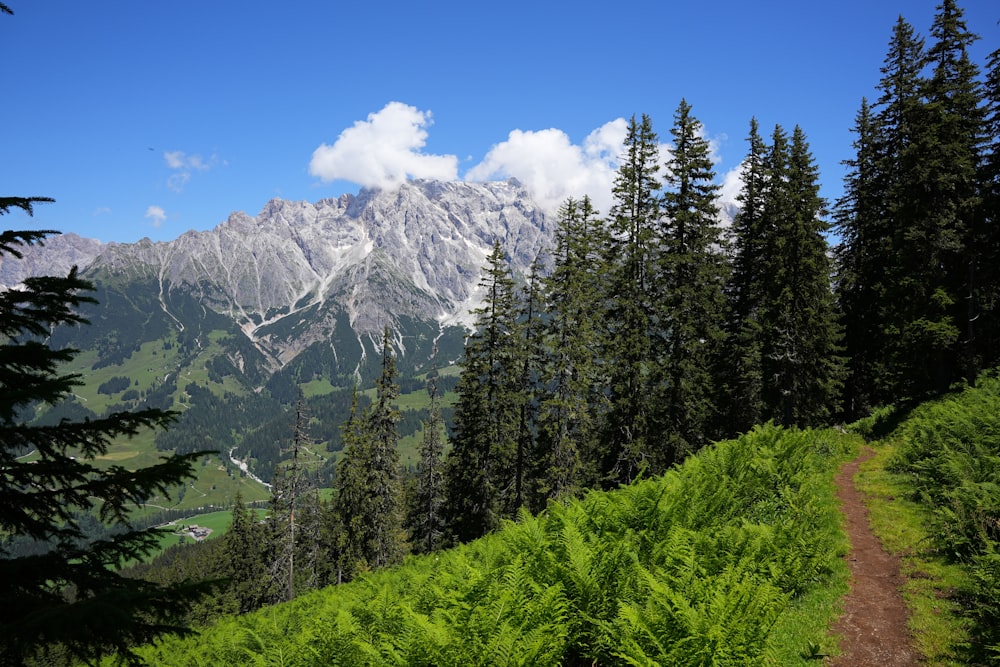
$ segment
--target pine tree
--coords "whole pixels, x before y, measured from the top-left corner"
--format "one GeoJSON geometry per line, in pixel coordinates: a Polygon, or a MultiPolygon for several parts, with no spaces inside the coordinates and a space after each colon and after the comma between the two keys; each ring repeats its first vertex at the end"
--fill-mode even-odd
{"type": "Polygon", "coordinates": [[[601,291],[600,258],[606,243],[605,229],[588,197],[579,201],[569,198],[560,209],[555,236],[552,271],[544,280],[547,309],[543,335],[546,355],[539,384],[543,388],[539,403],[537,451],[533,508],[541,509],[547,500],[572,496],[581,488],[597,484],[599,478],[600,452],[598,429],[604,410],[604,396],[600,367],[599,333],[601,328],[602,308],[595,298],[601,291]]]}
{"type": "Polygon", "coordinates": [[[839,356],[841,335],[831,287],[831,270],[825,236],[828,226],[824,220],[825,204],[819,193],[818,174],[803,131],[797,125],[786,153],[782,154],[787,146],[783,129],[777,127],[773,138],[769,195],[771,202],[765,209],[773,218],[773,240],[768,245],[774,274],[765,288],[764,355],[765,403],[773,419],[786,426],[815,426],[826,422],[835,410],[842,384],[842,360],[839,356]]]}
{"type": "Polygon", "coordinates": [[[532,263],[527,280],[521,291],[517,331],[521,339],[517,344],[519,351],[520,377],[517,384],[518,424],[514,469],[514,492],[513,505],[517,508],[529,506],[530,491],[534,484],[534,472],[537,468],[536,455],[540,386],[540,379],[544,362],[544,346],[542,316],[541,312],[544,307],[543,285],[541,277],[542,258],[540,253],[532,263]]]}
{"type": "Polygon", "coordinates": [[[455,409],[452,449],[448,456],[446,477],[447,521],[451,535],[460,542],[475,539],[496,528],[502,518],[513,518],[521,507],[516,504],[516,455],[518,444],[520,411],[523,394],[519,385],[522,372],[517,300],[512,276],[501,246],[497,240],[487,261],[480,287],[486,292],[482,306],[476,309],[474,328],[466,343],[455,409]]]}
{"type": "Polygon", "coordinates": [[[376,399],[368,419],[368,434],[372,450],[367,462],[368,481],[367,486],[370,535],[367,548],[369,565],[381,567],[399,562],[405,552],[405,534],[403,528],[401,473],[398,450],[399,437],[397,425],[401,417],[395,403],[399,397],[398,374],[388,327],[383,331],[382,371],[376,383],[376,399]]]}
{"type": "Polygon", "coordinates": [[[382,371],[376,382],[376,399],[369,409],[359,412],[356,389],[349,418],[342,428],[344,446],[343,455],[337,464],[336,497],[331,507],[335,538],[334,555],[337,566],[336,583],[346,581],[365,569],[383,567],[399,562],[405,554],[406,548],[397,427],[400,417],[395,402],[399,396],[396,367],[389,330],[385,328],[383,336],[382,371]]]}
{"type": "Polygon", "coordinates": [[[265,561],[267,551],[265,542],[266,538],[263,528],[256,519],[255,513],[248,509],[244,503],[241,494],[237,492],[232,511],[232,522],[224,537],[227,575],[230,579],[229,590],[235,601],[235,611],[240,614],[247,613],[263,606],[268,600],[266,583],[268,579],[268,567],[265,561]]]}
{"type": "Polygon", "coordinates": [[[416,477],[407,512],[408,533],[413,550],[417,553],[430,553],[441,547],[446,533],[444,518],[445,489],[444,484],[444,454],[445,442],[438,389],[437,348],[435,343],[433,354],[433,367],[428,375],[427,388],[430,400],[427,419],[423,423],[423,435],[419,451],[420,459],[417,466],[416,477]]]}
{"type": "MultiPolygon", "coordinates": [[[[97,463],[113,443],[132,437],[145,430],[167,427],[175,415],[158,409],[117,412],[82,421],[63,420],[53,425],[34,425],[33,416],[69,398],[75,386],[81,384],[79,375],[60,372],[59,367],[76,357],[76,349],[52,349],[46,342],[54,327],[87,323],[76,309],[95,300],[84,294],[94,288],[73,269],[64,277],[27,277],[20,288],[0,292],[0,536],[31,538],[48,547],[42,555],[12,558],[0,544],[0,664],[20,664],[45,646],[61,645],[70,655],[87,662],[116,651],[124,659],[132,658],[128,648],[170,631],[184,631],[183,616],[190,603],[207,590],[204,586],[163,586],[122,576],[118,570],[127,561],[145,556],[158,547],[160,532],[132,529],[129,511],[157,494],[166,494],[195,475],[193,463],[202,453],[166,456],[159,464],[134,470],[97,463]],[[92,516],[122,531],[108,538],[89,540],[84,533],[82,519],[92,516]]],[[[42,242],[52,231],[6,231],[0,234],[0,254],[20,259],[22,247],[42,242]]],[[[34,204],[53,200],[39,197],[0,197],[0,215],[19,208],[30,215],[34,204]]]]}
{"type": "Polygon", "coordinates": [[[606,449],[602,468],[608,482],[629,482],[652,461],[653,451],[651,413],[653,409],[653,372],[657,361],[653,356],[652,331],[656,314],[655,297],[649,275],[658,247],[656,232],[661,214],[659,196],[661,185],[656,176],[660,168],[658,140],[649,117],[644,114],[638,122],[634,116],[630,120],[624,146],[624,155],[615,180],[610,224],[611,236],[606,259],[606,321],[604,357],[610,371],[609,406],[604,426],[606,449]]]}
{"type": "Polygon", "coordinates": [[[722,392],[723,408],[720,417],[720,430],[723,435],[733,437],[764,421],[763,386],[762,313],[764,283],[768,274],[767,240],[772,235],[764,210],[768,185],[765,161],[769,149],[759,132],[758,122],[755,118],[750,121],[749,148],[741,168],[742,189],[737,198],[741,205],[735,217],[731,231],[732,269],[726,291],[728,306],[725,328],[727,341],[717,374],[725,383],[722,392]]]}
{"type": "Polygon", "coordinates": [[[844,193],[835,206],[835,225],[842,242],[836,249],[836,291],[839,308],[843,316],[845,353],[847,360],[843,408],[848,419],[856,419],[868,414],[880,404],[880,378],[886,378],[885,351],[888,346],[884,330],[887,286],[885,280],[886,263],[891,254],[891,229],[885,204],[887,198],[885,174],[881,168],[879,129],[871,107],[865,98],[855,120],[855,158],[845,162],[848,168],[844,181],[844,193]]]}
{"type": "Polygon", "coordinates": [[[336,466],[335,489],[336,493],[329,512],[329,531],[335,571],[332,582],[339,584],[350,580],[359,572],[367,569],[365,546],[367,539],[366,511],[367,489],[365,475],[365,456],[370,447],[365,426],[369,412],[359,408],[358,393],[355,386],[348,420],[341,427],[343,453],[336,466]]]}
{"type": "Polygon", "coordinates": [[[981,210],[977,232],[971,243],[980,249],[976,286],[979,295],[976,302],[980,304],[981,321],[976,338],[982,359],[980,364],[984,367],[993,367],[1000,361],[1000,273],[1000,48],[989,55],[983,93],[986,143],[979,179],[982,187],[981,210]]]}
{"type": "Polygon", "coordinates": [[[723,336],[725,266],[716,200],[718,193],[708,142],[702,135],[702,125],[691,113],[691,106],[683,99],[674,114],[673,149],[668,160],[659,237],[662,243],[654,278],[660,332],[657,339],[662,348],[656,373],[661,379],[662,399],[656,407],[655,418],[660,437],[656,463],[659,470],[664,470],[708,442],[712,424],[715,420],[716,380],[714,376],[715,358],[721,347],[723,336]]]}
{"type": "Polygon", "coordinates": [[[978,67],[969,59],[968,48],[979,38],[968,31],[961,10],[955,0],[943,0],[939,6],[930,33],[936,40],[926,54],[932,71],[924,89],[929,128],[922,136],[929,140],[921,174],[927,178],[918,184],[922,216],[926,216],[928,235],[938,250],[944,272],[938,289],[949,292],[955,306],[949,314],[959,334],[958,346],[943,353],[948,368],[942,371],[936,389],[943,391],[954,381],[964,377],[969,384],[975,384],[978,368],[975,343],[979,304],[976,283],[981,261],[977,244],[980,237],[978,216],[981,211],[979,181],[984,119],[978,67]]]}
{"type": "Polygon", "coordinates": [[[301,539],[298,533],[297,514],[300,508],[300,500],[307,494],[309,485],[300,461],[300,453],[310,442],[306,427],[307,418],[301,390],[295,408],[292,444],[290,448],[291,458],[276,469],[271,489],[271,510],[269,519],[270,535],[271,594],[273,601],[289,601],[295,597],[296,566],[295,557],[301,546],[301,539]]]}

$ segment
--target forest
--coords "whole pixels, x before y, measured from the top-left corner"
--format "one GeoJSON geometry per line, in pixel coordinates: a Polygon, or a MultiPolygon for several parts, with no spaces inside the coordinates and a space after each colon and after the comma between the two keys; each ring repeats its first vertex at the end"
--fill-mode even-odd
{"type": "MultiPolygon", "coordinates": [[[[786,664],[818,657],[827,646],[826,624],[785,638],[781,629],[812,599],[845,584],[843,539],[829,490],[833,470],[866,439],[901,441],[891,466],[934,519],[932,541],[968,574],[961,586],[971,635],[963,649],[983,662],[1000,660],[1000,567],[998,557],[1000,449],[994,441],[1000,334],[1000,49],[981,67],[969,59],[970,34],[956,1],[943,0],[925,41],[902,17],[895,23],[873,101],[861,100],[842,199],[824,202],[806,133],[800,126],[764,131],[750,118],[738,211],[731,226],[721,226],[710,146],[689,102],[680,100],[663,144],[647,114],[630,118],[609,212],[595,211],[589,197],[567,200],[559,211],[554,245],[540,253],[529,276],[513,275],[500,242],[494,244],[482,273],[483,298],[466,341],[451,419],[446,427],[437,370],[425,375],[429,399],[416,468],[405,470],[399,460],[401,381],[387,327],[374,392],[336,395],[349,409],[330,490],[301,461],[315,436],[302,394],[272,481],[269,517],[262,522],[235,498],[232,525],[223,539],[170,550],[146,564],[121,571],[122,578],[171,591],[195,582],[213,582],[211,593],[190,601],[179,623],[207,627],[196,640],[172,639],[136,651],[154,664],[234,664],[281,659],[303,664],[786,664]]],[[[187,461],[198,453],[172,444],[167,429],[159,445],[187,461]]],[[[123,651],[157,634],[154,629],[114,645],[123,651]]],[[[832,619],[836,601],[825,600],[821,618],[832,619]]],[[[42,662],[64,657],[49,646],[42,662]]],[[[68,643],[67,655],[93,655],[68,643]]]]}

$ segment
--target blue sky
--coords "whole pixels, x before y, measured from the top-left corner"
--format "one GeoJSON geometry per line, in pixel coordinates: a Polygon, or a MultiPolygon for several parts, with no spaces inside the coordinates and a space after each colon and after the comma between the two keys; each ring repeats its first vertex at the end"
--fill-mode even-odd
{"type": "MultiPolygon", "coordinates": [[[[585,190],[606,206],[606,182],[613,171],[623,119],[646,112],[663,141],[668,141],[673,112],[683,97],[691,104],[715,150],[720,184],[744,157],[749,119],[755,115],[766,135],[777,125],[804,128],[819,166],[824,197],[840,195],[844,159],[851,157],[851,127],[862,96],[873,97],[895,20],[901,14],[924,36],[929,32],[937,0],[740,1],[526,2],[370,2],[215,0],[195,2],[3,0],[16,14],[0,16],[0,58],[5,66],[5,92],[0,130],[0,181],[5,195],[54,197],[57,203],[37,207],[33,220],[14,212],[1,221],[4,228],[50,228],[108,241],[170,240],[187,231],[213,228],[236,210],[255,215],[271,197],[314,201],[411,176],[479,180],[516,175],[549,204],[585,190]]],[[[982,37],[972,52],[980,66],[1000,42],[1000,5],[993,0],[961,2],[969,28],[982,37]]]]}

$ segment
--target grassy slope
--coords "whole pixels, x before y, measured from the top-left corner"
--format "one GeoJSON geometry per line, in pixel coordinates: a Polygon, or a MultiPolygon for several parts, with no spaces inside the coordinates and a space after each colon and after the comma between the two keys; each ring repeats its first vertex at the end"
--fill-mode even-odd
{"type": "Polygon", "coordinates": [[[708,449],[662,478],[640,482],[612,493],[592,493],[580,501],[554,506],[540,517],[527,516],[485,539],[431,556],[409,559],[404,565],[243,617],[225,619],[193,640],[168,639],[143,654],[150,664],[438,664],[713,664],[814,664],[809,659],[833,645],[826,631],[848,581],[842,557],[847,547],[833,493],[833,475],[838,463],[857,448],[858,439],[831,431],[798,432],[767,428],[708,449]]]}
{"type": "Polygon", "coordinates": [[[907,579],[902,592],[911,612],[910,629],[927,665],[1000,664],[1000,646],[988,647],[997,637],[997,603],[1000,599],[1000,573],[976,569],[1000,549],[1000,380],[995,373],[981,378],[976,388],[968,388],[921,405],[904,415],[887,410],[855,426],[872,441],[877,453],[862,469],[858,483],[867,495],[871,525],[887,550],[901,557],[901,573],[907,579]]]}

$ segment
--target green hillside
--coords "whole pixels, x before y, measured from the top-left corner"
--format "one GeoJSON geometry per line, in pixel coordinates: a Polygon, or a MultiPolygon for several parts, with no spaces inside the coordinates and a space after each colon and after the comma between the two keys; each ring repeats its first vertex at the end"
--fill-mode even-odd
{"type": "Polygon", "coordinates": [[[410,558],[400,567],[368,574],[348,584],[324,589],[247,616],[226,618],[190,639],[168,639],[141,652],[148,664],[445,665],[494,664],[807,664],[810,656],[833,649],[825,631],[846,588],[845,541],[834,499],[832,477],[839,463],[856,450],[861,439],[832,430],[799,431],[767,426],[704,450],[664,476],[640,481],[612,492],[591,492],[580,500],[551,505],[540,517],[526,515],[486,538],[434,555],[410,558]]]}

